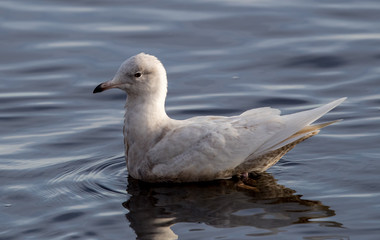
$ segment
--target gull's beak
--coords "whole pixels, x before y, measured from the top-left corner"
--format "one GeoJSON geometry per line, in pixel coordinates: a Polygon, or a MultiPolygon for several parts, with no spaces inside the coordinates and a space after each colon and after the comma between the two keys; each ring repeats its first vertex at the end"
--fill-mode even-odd
{"type": "Polygon", "coordinates": [[[117,87],[118,84],[115,84],[113,80],[109,80],[111,81],[104,82],[98,85],[93,91],[93,93],[96,93],[101,92],[108,89],[117,87]]]}

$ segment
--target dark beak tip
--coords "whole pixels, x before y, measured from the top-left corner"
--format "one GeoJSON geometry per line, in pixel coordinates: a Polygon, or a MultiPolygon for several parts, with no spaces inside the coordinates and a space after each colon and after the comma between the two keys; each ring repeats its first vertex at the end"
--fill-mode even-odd
{"type": "Polygon", "coordinates": [[[93,91],[94,95],[96,93],[102,92],[104,89],[102,86],[102,84],[99,84],[93,91]]]}

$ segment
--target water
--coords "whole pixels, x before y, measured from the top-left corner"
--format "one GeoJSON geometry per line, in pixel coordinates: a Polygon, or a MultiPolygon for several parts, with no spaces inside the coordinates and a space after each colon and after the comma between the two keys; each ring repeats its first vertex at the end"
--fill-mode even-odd
{"type": "Polygon", "coordinates": [[[167,1],[51,1],[1,0],[0,5],[0,204],[0,239],[136,239],[253,239],[303,239],[307,240],[338,239],[378,239],[380,232],[379,142],[380,78],[379,26],[380,6],[376,0],[360,1],[195,1],[189,2],[167,1]],[[128,57],[142,51],[158,56],[167,68],[169,83],[167,110],[171,117],[181,119],[197,115],[234,115],[250,108],[269,106],[280,108],[285,114],[307,109],[347,95],[348,100],[326,116],[324,120],[344,119],[344,121],[324,129],[320,134],[299,145],[257,180],[258,190],[243,190],[233,181],[219,181],[211,183],[178,185],[148,185],[129,179],[124,160],[122,130],[125,95],[121,91],[111,90],[95,96],[91,92],[97,84],[111,78],[121,62],[128,57]]]}

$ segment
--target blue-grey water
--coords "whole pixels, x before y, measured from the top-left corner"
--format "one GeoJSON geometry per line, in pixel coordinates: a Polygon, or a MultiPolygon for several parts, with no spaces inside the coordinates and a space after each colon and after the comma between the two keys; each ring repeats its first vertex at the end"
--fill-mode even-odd
{"type": "Polygon", "coordinates": [[[357,239],[379,239],[380,233],[380,19],[380,3],[375,0],[323,1],[303,0],[275,1],[214,0],[202,1],[99,1],[0,0],[0,239],[302,239],[306,240],[357,239]],[[197,184],[173,185],[148,185],[128,178],[123,152],[123,109],[126,95],[117,89],[94,95],[92,91],[96,85],[111,78],[122,61],[140,51],[156,55],[166,67],[169,80],[167,111],[171,117],[181,119],[198,115],[234,115],[251,108],[270,106],[281,109],[284,114],[315,107],[346,95],[349,99],[322,120],[345,119],[298,146],[257,179],[257,191],[241,189],[231,180],[197,184]]]}

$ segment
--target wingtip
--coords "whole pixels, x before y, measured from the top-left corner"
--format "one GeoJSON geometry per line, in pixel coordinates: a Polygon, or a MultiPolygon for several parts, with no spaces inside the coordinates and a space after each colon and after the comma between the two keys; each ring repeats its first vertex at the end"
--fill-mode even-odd
{"type": "Polygon", "coordinates": [[[318,108],[316,109],[325,109],[325,113],[324,111],[323,115],[328,112],[330,111],[339,105],[347,99],[347,97],[343,97],[341,98],[340,98],[331,102],[321,106],[318,108]]]}
{"type": "Polygon", "coordinates": [[[344,97],[340,98],[330,103],[334,103],[335,106],[336,104],[336,106],[340,104],[346,100],[347,98],[348,97],[344,97]]]}

